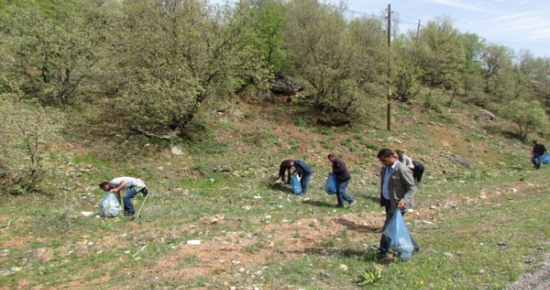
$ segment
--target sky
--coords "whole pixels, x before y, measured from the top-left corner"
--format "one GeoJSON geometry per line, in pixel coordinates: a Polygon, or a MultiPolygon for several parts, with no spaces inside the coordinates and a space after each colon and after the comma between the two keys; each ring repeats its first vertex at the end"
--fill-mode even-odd
{"type": "MultiPolygon", "coordinates": [[[[475,33],[490,43],[494,43],[511,48],[517,53],[522,49],[529,50],[535,57],[550,57],[550,0],[491,0],[487,1],[463,0],[344,0],[348,7],[349,12],[359,15],[363,13],[379,16],[391,3],[391,10],[398,13],[400,21],[399,31],[416,30],[419,19],[423,25],[439,16],[448,16],[452,19],[454,27],[463,33],[475,33]]],[[[321,0],[321,2],[338,4],[339,0],[321,0]]]]}

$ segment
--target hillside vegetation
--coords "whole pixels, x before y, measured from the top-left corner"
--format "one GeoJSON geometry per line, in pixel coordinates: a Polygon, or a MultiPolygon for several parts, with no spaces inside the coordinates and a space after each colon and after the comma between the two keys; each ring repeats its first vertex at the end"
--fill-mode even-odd
{"type": "Polygon", "coordinates": [[[515,52],[476,35],[455,30],[448,18],[439,18],[423,26],[419,32],[393,33],[393,50],[388,50],[384,23],[376,17],[348,18],[345,7],[310,1],[246,1],[234,6],[214,6],[202,1],[0,0],[0,133],[0,195],[0,287],[7,289],[146,289],[348,289],[366,287],[378,289],[501,289],[542,265],[549,245],[546,167],[534,171],[529,158],[532,138],[546,140],[549,59],[532,56],[528,51],[515,52]],[[374,256],[385,216],[379,205],[379,148],[405,148],[409,156],[424,163],[427,170],[416,197],[417,207],[404,218],[421,251],[409,261],[375,265],[374,256]],[[98,205],[105,194],[97,184],[121,175],[143,178],[151,193],[146,201],[140,194],[135,199],[136,210],[143,206],[140,217],[99,218],[98,205]],[[326,196],[323,186],[330,167],[326,154],[333,152],[345,161],[351,172],[350,195],[359,202],[354,207],[339,209],[334,196],[326,196]],[[275,185],[280,162],[289,158],[305,160],[314,170],[307,196],[294,196],[288,185],[275,185]],[[387,57],[392,59],[391,131],[386,130],[387,57]],[[285,93],[274,91],[274,81],[283,79],[297,88],[285,93]],[[200,245],[186,244],[190,240],[201,240],[200,245]],[[380,272],[379,280],[367,278],[380,272]]]}

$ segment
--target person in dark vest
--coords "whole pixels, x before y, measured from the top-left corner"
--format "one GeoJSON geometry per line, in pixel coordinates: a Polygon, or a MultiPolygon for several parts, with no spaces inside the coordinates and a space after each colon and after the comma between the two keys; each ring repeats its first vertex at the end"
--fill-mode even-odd
{"type": "Polygon", "coordinates": [[[349,184],[350,180],[350,174],[348,169],[344,162],[333,154],[331,152],[328,156],[328,160],[332,163],[332,169],[331,173],[335,175],[337,184],[337,190],[336,194],[337,198],[337,203],[338,201],[337,207],[342,208],[344,207],[344,201],[349,202],[349,207],[353,206],[356,202],[352,197],[347,194],[346,190],[349,184]]]}
{"type": "Polygon", "coordinates": [[[412,162],[414,166],[413,173],[413,177],[415,181],[416,184],[420,183],[421,180],[424,172],[425,170],[425,168],[423,164],[416,160],[413,160],[412,162]]]}
{"type": "Polygon", "coordinates": [[[541,141],[535,140],[534,139],[534,144],[533,148],[531,152],[531,160],[534,166],[537,170],[540,169],[541,163],[541,157],[546,154],[546,149],[544,145],[539,142],[541,141]]]}

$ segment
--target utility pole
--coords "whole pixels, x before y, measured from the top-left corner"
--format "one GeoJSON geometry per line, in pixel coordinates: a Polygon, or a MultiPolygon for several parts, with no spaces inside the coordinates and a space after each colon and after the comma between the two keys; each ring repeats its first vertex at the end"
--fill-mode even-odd
{"type": "Polygon", "coordinates": [[[388,37],[387,35],[388,41],[388,77],[387,75],[388,81],[388,87],[387,108],[387,130],[391,132],[391,96],[392,92],[391,83],[391,4],[388,4],[387,29],[388,37]]]}

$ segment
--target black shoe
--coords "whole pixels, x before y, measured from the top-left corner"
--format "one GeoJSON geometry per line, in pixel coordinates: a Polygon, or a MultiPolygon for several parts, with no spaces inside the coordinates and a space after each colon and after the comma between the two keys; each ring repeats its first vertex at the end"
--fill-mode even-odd
{"type": "Polygon", "coordinates": [[[147,188],[143,188],[141,192],[142,192],[144,198],[147,197],[148,193],[148,192],[147,188]]]}
{"type": "Polygon", "coordinates": [[[134,212],[126,212],[125,210],[124,215],[125,216],[134,216],[134,212]]]}
{"type": "Polygon", "coordinates": [[[392,254],[386,253],[378,252],[375,258],[377,261],[382,262],[386,262],[393,261],[394,258],[392,254]]]}

